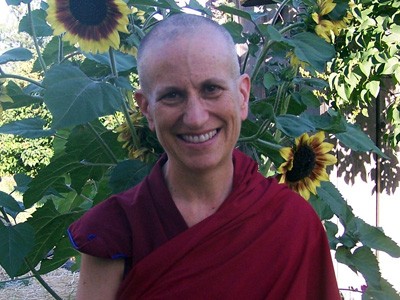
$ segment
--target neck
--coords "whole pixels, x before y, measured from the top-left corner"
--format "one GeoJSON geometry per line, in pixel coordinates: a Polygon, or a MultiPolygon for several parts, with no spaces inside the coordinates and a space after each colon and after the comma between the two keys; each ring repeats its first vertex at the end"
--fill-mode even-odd
{"type": "Polygon", "coordinates": [[[224,201],[232,190],[233,174],[233,162],[231,161],[223,167],[216,168],[211,171],[197,172],[190,171],[186,172],[175,168],[167,161],[163,168],[164,176],[173,199],[178,209],[181,213],[188,225],[191,226],[201,221],[215,212],[224,201]]]}

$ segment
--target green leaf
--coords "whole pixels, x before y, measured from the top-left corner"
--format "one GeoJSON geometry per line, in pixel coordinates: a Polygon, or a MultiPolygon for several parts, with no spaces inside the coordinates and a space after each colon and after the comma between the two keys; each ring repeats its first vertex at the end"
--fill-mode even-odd
{"type": "Polygon", "coordinates": [[[12,211],[13,212],[18,213],[23,211],[18,202],[10,195],[2,191],[0,191],[0,206],[12,211]]]}
{"type": "Polygon", "coordinates": [[[112,188],[113,193],[118,193],[126,190],[132,187],[138,183],[150,172],[151,166],[142,162],[138,160],[125,160],[117,165],[113,170],[111,174],[110,181],[110,185],[112,188]]]}
{"type": "Polygon", "coordinates": [[[23,201],[26,208],[30,207],[41,199],[47,192],[53,188],[56,188],[63,185],[65,175],[68,174],[75,169],[81,167],[81,163],[73,157],[66,155],[64,155],[59,157],[53,161],[47,166],[41,169],[35,178],[29,183],[29,187],[23,196],[23,201]]]}
{"type": "Polygon", "coordinates": [[[40,118],[36,117],[37,118],[33,118],[25,119],[8,123],[0,127],[0,133],[5,134],[11,134],[27,138],[36,139],[34,138],[46,137],[51,136],[55,134],[55,130],[52,129],[48,130],[43,129],[44,125],[46,125],[46,121],[40,118]]]}
{"type": "Polygon", "coordinates": [[[366,152],[371,151],[376,153],[384,158],[389,159],[372,141],[358,126],[346,123],[346,131],[342,133],[338,133],[335,135],[339,140],[341,142],[346,146],[351,149],[357,151],[366,152]]]}
{"type": "Polygon", "coordinates": [[[37,103],[42,103],[43,101],[42,97],[33,96],[29,94],[28,94],[18,86],[15,82],[11,81],[9,81],[6,88],[7,95],[11,97],[13,101],[14,102],[8,102],[2,103],[3,108],[5,109],[9,109],[18,108],[31,105],[37,103]]]}
{"type": "Polygon", "coordinates": [[[361,219],[356,217],[354,220],[356,228],[355,232],[360,240],[364,245],[377,250],[383,251],[396,258],[400,257],[400,247],[390,238],[385,235],[382,231],[377,228],[370,225],[361,219]]]}
{"type": "Polygon", "coordinates": [[[14,180],[16,183],[15,190],[21,193],[24,193],[28,187],[28,185],[32,179],[32,178],[22,173],[18,173],[13,176],[14,180]]]}
{"type": "Polygon", "coordinates": [[[333,133],[336,133],[345,132],[347,127],[346,126],[346,122],[344,118],[341,114],[331,114],[327,112],[321,115],[314,115],[304,114],[303,117],[309,120],[317,130],[333,133]]]}
{"type": "Polygon", "coordinates": [[[60,65],[54,67],[48,72],[44,81],[46,88],[44,98],[46,105],[52,114],[53,118],[52,128],[56,129],[66,127],[87,123],[102,116],[112,114],[119,109],[122,100],[121,95],[117,88],[105,82],[97,82],[90,79],[81,71],[78,68],[66,65],[60,65]]]}
{"type": "Polygon", "coordinates": [[[380,287],[380,282],[381,276],[377,259],[373,253],[370,248],[363,246],[355,250],[350,258],[350,260],[355,267],[362,273],[367,282],[367,285],[370,285],[374,287],[380,287]]]}
{"type": "Polygon", "coordinates": [[[116,159],[120,159],[125,157],[126,151],[117,140],[117,134],[106,129],[100,122],[96,121],[92,128],[88,126],[77,126],[72,132],[69,138],[65,149],[67,153],[76,157],[76,160],[81,162],[81,166],[71,171],[71,186],[79,193],[84,185],[89,179],[100,180],[111,164],[115,164],[114,157],[111,157],[105,147],[106,147],[112,152],[116,159]]]}
{"type": "MultiPolygon", "coordinates": [[[[52,201],[47,201],[43,206],[37,209],[27,221],[35,230],[35,244],[28,256],[28,260],[34,267],[42,260],[47,258],[50,251],[65,237],[68,226],[81,215],[81,212],[71,212],[67,214],[60,214],[56,209],[52,201]]],[[[20,268],[19,275],[24,273],[28,270],[25,268],[20,268]]]]}
{"type": "Polygon", "coordinates": [[[243,27],[241,24],[234,22],[228,22],[222,25],[228,30],[233,39],[236,44],[241,44],[246,42],[246,38],[242,35],[243,27]]]}
{"type": "Polygon", "coordinates": [[[50,257],[46,257],[41,263],[39,271],[39,274],[46,274],[54,270],[55,270],[64,265],[67,260],[76,255],[77,255],[77,251],[72,247],[68,237],[66,235],[55,245],[54,252],[50,257]]]}
{"type": "Polygon", "coordinates": [[[284,40],[282,35],[281,34],[273,25],[267,24],[260,24],[258,27],[261,32],[268,40],[269,41],[274,41],[279,42],[284,40]]]}
{"type": "Polygon", "coordinates": [[[273,87],[278,85],[279,84],[275,77],[272,73],[265,73],[264,76],[263,80],[263,84],[266,89],[269,89],[273,87]]]}
{"type": "Polygon", "coordinates": [[[370,76],[371,70],[373,66],[373,63],[369,60],[363,62],[359,62],[359,67],[363,74],[368,78],[370,76]]]}
{"type": "Polygon", "coordinates": [[[377,98],[379,94],[380,88],[380,82],[375,80],[376,81],[369,81],[366,85],[366,89],[370,92],[373,97],[377,98]]]}
{"type": "Polygon", "coordinates": [[[26,256],[31,250],[34,245],[34,239],[35,233],[33,229],[29,224],[25,223],[21,223],[14,226],[6,226],[0,225],[0,264],[8,274],[11,277],[15,277],[18,271],[22,266],[24,264],[24,260],[26,256]]]}
{"type": "Polygon", "coordinates": [[[215,8],[217,9],[228,14],[230,14],[238,16],[247,20],[250,21],[254,22],[259,18],[266,15],[266,14],[257,13],[253,12],[249,12],[229,6],[225,5],[221,5],[215,8]]]}
{"type": "Polygon", "coordinates": [[[326,63],[332,59],[335,55],[335,51],[334,47],[323,39],[312,33],[308,32],[303,32],[298,34],[297,34],[290,39],[284,39],[288,44],[294,47],[294,52],[297,57],[302,61],[309,63],[314,69],[320,72],[324,71],[326,63]]]}
{"type": "Polygon", "coordinates": [[[392,300],[399,300],[400,298],[400,297],[399,293],[395,290],[391,284],[387,282],[384,278],[381,278],[380,283],[380,288],[378,289],[373,288],[375,287],[369,286],[363,295],[362,299],[365,300],[373,299],[392,300]]]}
{"type": "Polygon", "coordinates": [[[333,213],[338,216],[340,220],[344,226],[348,225],[355,217],[352,211],[352,209],[343,198],[339,191],[337,189],[330,181],[321,181],[321,186],[317,188],[317,194],[320,199],[328,204],[333,213]]]}
{"type": "Polygon", "coordinates": [[[287,135],[291,137],[297,137],[301,135],[306,132],[311,132],[315,131],[315,128],[311,122],[305,118],[293,115],[280,115],[275,118],[277,128],[283,132],[287,135]]]}
{"type": "Polygon", "coordinates": [[[27,61],[31,59],[32,57],[32,52],[25,48],[19,47],[20,48],[15,48],[7,51],[0,55],[0,64],[4,64],[13,61],[27,61]]]}
{"type": "MultiPolygon", "coordinates": [[[[116,66],[118,72],[122,72],[127,71],[137,66],[136,58],[134,56],[118,51],[114,51],[114,54],[116,66]]],[[[110,57],[108,53],[98,54],[84,53],[84,54],[87,58],[96,62],[107,66],[110,67],[111,63],[110,62],[110,57]]]]}
{"type": "MultiPolygon", "coordinates": [[[[34,10],[31,12],[32,16],[32,21],[34,25],[36,36],[39,37],[51,36],[53,33],[53,31],[46,21],[46,17],[47,15],[46,11],[40,9],[38,10],[34,10]]],[[[19,24],[19,32],[25,32],[32,36],[33,36],[31,27],[29,17],[28,15],[25,15],[21,20],[19,24]]]]}
{"type": "Polygon", "coordinates": [[[332,218],[334,214],[333,213],[329,205],[324,201],[323,201],[319,198],[313,195],[310,196],[309,202],[312,206],[322,221],[323,220],[328,220],[332,218]]]}

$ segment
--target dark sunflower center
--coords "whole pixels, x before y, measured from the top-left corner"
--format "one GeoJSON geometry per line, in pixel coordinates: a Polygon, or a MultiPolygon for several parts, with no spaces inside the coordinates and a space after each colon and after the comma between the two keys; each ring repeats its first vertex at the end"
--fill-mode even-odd
{"type": "Polygon", "coordinates": [[[313,150],[308,146],[300,146],[300,148],[295,152],[293,162],[293,168],[287,172],[286,177],[289,182],[295,182],[300,180],[310,175],[315,165],[315,160],[316,156],[313,150]]]}
{"type": "Polygon", "coordinates": [[[70,9],[73,16],[81,23],[87,25],[98,25],[102,23],[105,19],[107,15],[107,0],[70,0],[70,9]]]}

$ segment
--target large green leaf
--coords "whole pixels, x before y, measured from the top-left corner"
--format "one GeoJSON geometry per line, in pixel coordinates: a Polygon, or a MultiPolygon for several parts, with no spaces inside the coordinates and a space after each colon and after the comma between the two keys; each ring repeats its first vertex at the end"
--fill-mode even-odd
{"type": "Polygon", "coordinates": [[[382,157],[389,159],[372,141],[357,125],[353,125],[346,122],[346,132],[336,134],[335,136],[346,146],[352,150],[366,152],[371,151],[376,153],[382,157]]]}
{"type": "Polygon", "coordinates": [[[293,137],[297,137],[301,135],[306,132],[311,132],[315,131],[315,127],[314,126],[310,121],[305,118],[300,117],[298,116],[292,115],[286,114],[288,115],[284,115],[276,116],[275,120],[276,120],[276,127],[287,135],[293,137]]]}
{"type": "Polygon", "coordinates": [[[377,259],[376,257],[368,247],[363,246],[356,249],[353,253],[343,247],[339,248],[336,252],[336,259],[352,268],[354,271],[356,270],[362,273],[367,282],[367,284],[379,289],[381,276],[377,259]]]}
{"type": "Polygon", "coordinates": [[[379,229],[366,223],[366,222],[361,219],[356,217],[354,220],[356,229],[355,233],[358,237],[362,244],[371,248],[378,250],[383,251],[396,258],[400,257],[400,247],[392,239],[387,236],[379,229]]]}
{"type": "Polygon", "coordinates": [[[8,226],[0,225],[0,264],[8,274],[11,277],[15,277],[20,269],[24,263],[24,259],[31,250],[34,245],[34,238],[35,234],[34,230],[30,224],[26,223],[21,223],[14,226],[8,226]]]}
{"type": "Polygon", "coordinates": [[[333,213],[338,217],[344,226],[348,225],[355,217],[351,207],[347,203],[342,196],[335,186],[329,181],[323,181],[320,186],[317,190],[317,194],[320,199],[328,204],[333,213]]]}
{"type": "Polygon", "coordinates": [[[322,72],[324,71],[326,63],[332,59],[335,55],[335,51],[334,47],[323,39],[319,37],[315,34],[308,32],[303,32],[294,36],[290,39],[285,40],[288,44],[294,47],[294,52],[297,57],[302,61],[309,63],[315,70],[322,72]]]}
{"type": "Polygon", "coordinates": [[[151,166],[142,162],[138,160],[125,160],[117,165],[113,170],[111,174],[110,181],[110,186],[112,187],[113,193],[116,193],[124,191],[132,187],[138,183],[150,172],[151,166]]]}
{"type": "MultiPolygon", "coordinates": [[[[114,51],[114,54],[116,66],[118,72],[122,72],[127,71],[135,67],[136,67],[136,60],[134,56],[118,51],[114,51]]],[[[110,67],[110,58],[108,54],[107,53],[99,54],[84,53],[84,54],[87,58],[96,62],[107,66],[110,67]]]]}
{"type": "Polygon", "coordinates": [[[105,115],[112,114],[120,108],[121,99],[121,95],[117,88],[108,83],[93,81],[77,68],[69,65],[60,65],[52,67],[48,73],[44,81],[46,88],[44,98],[46,104],[53,116],[52,128],[56,129],[78,125],[86,123],[105,115]]]}
{"type": "Polygon", "coordinates": [[[116,163],[115,159],[120,159],[126,157],[126,150],[122,148],[122,144],[117,141],[117,134],[110,131],[105,128],[98,122],[93,122],[94,125],[90,126],[86,125],[86,126],[81,125],[76,127],[71,134],[66,145],[66,152],[71,155],[75,156],[77,160],[81,162],[81,166],[71,171],[71,186],[79,193],[84,185],[89,179],[98,180],[101,178],[110,166],[116,163]],[[112,152],[113,157],[110,156],[112,152]]]}
{"type": "Polygon", "coordinates": [[[46,125],[46,121],[40,118],[36,117],[37,118],[30,118],[16,121],[8,123],[0,127],[0,133],[5,134],[12,134],[26,138],[30,138],[32,139],[51,136],[55,134],[55,129],[45,130],[42,128],[46,125]]]}
{"type": "Polygon", "coordinates": [[[40,170],[36,177],[29,183],[29,187],[23,196],[23,201],[26,208],[29,208],[37,202],[52,189],[57,189],[57,187],[63,186],[64,176],[65,176],[75,169],[81,167],[81,163],[73,157],[66,155],[64,155],[59,157],[53,161],[47,166],[40,170]]]}
{"type": "MultiPolygon", "coordinates": [[[[65,237],[68,226],[81,215],[81,212],[72,212],[65,214],[60,214],[56,209],[52,201],[47,201],[43,206],[37,209],[27,221],[35,230],[35,243],[33,248],[27,258],[30,263],[35,266],[42,260],[47,258],[51,250],[65,237]]],[[[22,267],[19,271],[19,275],[25,274],[28,270],[22,267]]]]}
{"type": "Polygon", "coordinates": [[[343,116],[339,114],[336,114],[332,115],[328,113],[325,113],[321,115],[316,115],[304,114],[301,116],[309,120],[317,130],[319,130],[331,133],[338,133],[345,132],[347,127],[346,126],[346,122],[343,116]]]}
{"type": "MultiPolygon", "coordinates": [[[[41,9],[37,9],[39,10],[34,10],[31,12],[32,16],[32,22],[34,25],[36,36],[41,37],[47,36],[51,36],[53,33],[53,31],[49,25],[46,21],[46,17],[47,15],[46,11],[45,11],[41,9]]],[[[29,17],[28,15],[25,15],[21,20],[19,24],[19,31],[21,32],[25,32],[32,36],[33,36],[31,27],[29,17]]]]}
{"type": "Polygon", "coordinates": [[[20,48],[15,48],[7,51],[0,55],[0,64],[4,64],[13,61],[27,61],[31,59],[32,58],[32,54],[29,50],[25,48],[19,47],[20,48]]]}
{"type": "Polygon", "coordinates": [[[55,245],[54,252],[50,257],[46,257],[41,263],[39,271],[40,274],[45,274],[54,270],[64,265],[67,260],[76,255],[77,255],[77,251],[72,247],[68,237],[65,236],[55,245]]]}

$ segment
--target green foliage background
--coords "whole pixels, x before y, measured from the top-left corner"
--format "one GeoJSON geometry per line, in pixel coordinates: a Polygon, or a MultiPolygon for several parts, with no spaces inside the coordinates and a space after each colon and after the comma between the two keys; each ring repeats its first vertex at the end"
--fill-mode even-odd
{"type": "MultiPolygon", "coordinates": [[[[5,162],[3,171],[12,173],[16,182],[15,191],[8,194],[0,191],[0,264],[12,278],[32,271],[39,281],[42,275],[60,267],[73,256],[79,263],[79,253],[70,246],[65,229],[90,208],[114,193],[127,189],[140,181],[148,172],[161,151],[154,135],[149,132],[143,119],[139,117],[131,92],[136,89],[136,59],[115,49],[99,54],[85,53],[54,35],[45,20],[47,3],[42,1],[39,8],[33,10],[30,1],[8,0],[8,4],[14,7],[28,7],[28,13],[20,20],[19,31],[27,34],[34,40],[35,47],[11,44],[8,50],[0,55],[0,79],[8,79],[1,92],[10,96],[14,102],[0,102],[4,111],[0,133],[5,142],[1,158],[5,162]],[[32,68],[27,74],[16,68],[6,72],[2,65],[9,64],[16,65],[24,61],[30,62],[32,68]],[[122,136],[116,129],[123,118],[128,133],[124,148],[118,138],[122,136]],[[17,222],[18,214],[34,207],[36,211],[24,222],[17,222]],[[15,192],[23,194],[23,202],[16,201],[15,192]],[[20,140],[22,145],[13,150],[20,140]]],[[[399,25],[399,4],[395,1],[360,1],[351,7],[348,1],[341,0],[327,18],[341,19],[346,11],[351,9],[355,17],[351,26],[330,44],[315,34],[311,14],[318,11],[318,3],[312,0],[296,1],[281,0],[271,24],[263,24],[262,20],[266,13],[249,11],[229,5],[200,5],[197,1],[191,0],[186,7],[209,16],[219,16],[238,44],[246,44],[248,49],[241,58],[242,68],[251,74],[253,85],[249,119],[243,123],[239,146],[259,162],[260,170],[267,176],[273,176],[283,159],[279,156],[279,148],[293,144],[294,139],[304,133],[325,132],[353,151],[370,152],[386,157],[366,134],[348,120],[345,112],[371,103],[377,95],[377,82],[391,70],[393,83],[399,85],[399,41],[397,37],[399,25]],[[285,8],[295,12],[291,19],[278,18],[285,8]],[[322,104],[329,108],[323,115],[315,114],[322,104]],[[296,57],[303,65],[303,71],[296,62],[288,57],[296,57]],[[371,56],[369,47],[378,49],[379,53],[371,56]],[[367,31],[359,31],[360,22],[367,31]],[[373,26],[370,19],[382,26],[373,26]],[[390,59],[390,66],[386,64],[385,59],[390,59]],[[237,16],[244,22],[237,22],[237,16]]],[[[335,259],[364,276],[368,288],[363,295],[364,299],[400,299],[396,290],[381,276],[374,250],[383,251],[394,257],[400,257],[400,247],[380,230],[361,220],[331,182],[323,182],[310,201],[326,227],[331,248],[336,252],[335,259]],[[331,220],[334,216],[340,220],[343,231],[331,220]]],[[[130,34],[121,38],[132,46],[138,46],[142,37],[157,20],[153,17],[161,13],[165,16],[183,11],[173,0],[137,0],[127,2],[136,9],[130,17],[130,34]]],[[[396,126],[398,119],[398,102],[394,102],[386,118],[396,126]]],[[[398,145],[397,133],[390,137],[392,145],[398,145]]],[[[57,298],[51,288],[45,287],[57,298]]]]}

